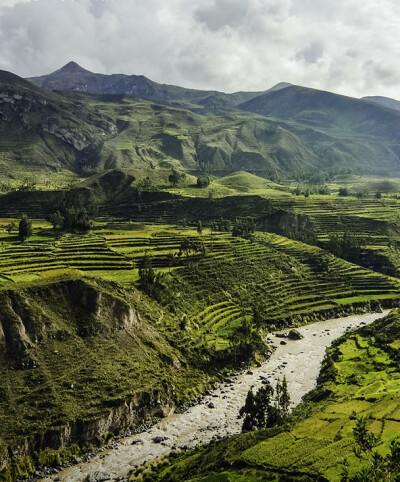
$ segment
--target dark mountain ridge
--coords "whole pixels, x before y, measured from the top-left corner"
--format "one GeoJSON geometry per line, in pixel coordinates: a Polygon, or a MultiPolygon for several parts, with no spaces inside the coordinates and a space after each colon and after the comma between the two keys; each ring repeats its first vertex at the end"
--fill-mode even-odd
{"type": "MultiPolygon", "coordinates": [[[[81,67],[76,63],[71,61],[60,69],[47,75],[29,78],[27,80],[44,89],[51,90],[68,90],[85,92],[97,94],[113,94],[135,95],[144,99],[159,101],[172,101],[176,100],[193,102],[207,97],[216,95],[221,93],[214,91],[207,91],[185,88],[177,86],[157,83],[142,75],[113,74],[109,75],[91,72],[81,67]]],[[[260,94],[260,92],[239,92],[231,94],[225,94],[232,105],[236,105],[260,94]]]]}

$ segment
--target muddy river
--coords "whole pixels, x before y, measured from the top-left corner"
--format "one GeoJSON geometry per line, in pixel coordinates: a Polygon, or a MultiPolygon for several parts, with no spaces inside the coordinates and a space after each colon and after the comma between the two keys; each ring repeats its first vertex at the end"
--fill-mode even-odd
{"type": "Polygon", "coordinates": [[[64,482],[84,481],[90,473],[95,481],[98,472],[102,472],[104,477],[109,476],[109,480],[123,480],[137,466],[171,451],[171,449],[185,446],[190,448],[210,441],[214,438],[222,437],[240,432],[242,420],[238,419],[238,413],[245,400],[248,391],[252,386],[256,389],[262,385],[264,379],[268,379],[273,384],[285,375],[288,383],[292,406],[297,405],[305,394],[315,387],[320,368],[326,349],[334,339],[342,335],[348,330],[370,323],[388,313],[388,311],[381,314],[358,315],[324,321],[301,327],[297,329],[303,336],[302,340],[292,341],[284,338],[285,344],[279,344],[283,340],[274,334],[268,335],[269,343],[275,345],[276,349],[269,359],[259,367],[230,378],[229,382],[220,384],[210,395],[205,396],[202,403],[192,407],[182,414],[174,414],[165,418],[146,432],[120,440],[116,447],[100,452],[89,461],[65,469],[54,475],[42,480],[47,482],[57,480],[64,482]]]}

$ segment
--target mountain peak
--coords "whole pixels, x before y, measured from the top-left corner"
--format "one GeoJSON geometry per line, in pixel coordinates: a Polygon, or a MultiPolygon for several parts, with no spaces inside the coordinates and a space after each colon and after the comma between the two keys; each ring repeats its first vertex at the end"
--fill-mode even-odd
{"type": "Polygon", "coordinates": [[[283,89],[289,87],[293,86],[293,84],[285,82],[281,82],[268,89],[267,92],[271,92],[283,89]]]}
{"type": "Polygon", "coordinates": [[[70,61],[61,68],[58,72],[60,72],[67,73],[65,72],[72,73],[77,73],[88,72],[80,66],[75,62],[74,61],[70,61]]]}

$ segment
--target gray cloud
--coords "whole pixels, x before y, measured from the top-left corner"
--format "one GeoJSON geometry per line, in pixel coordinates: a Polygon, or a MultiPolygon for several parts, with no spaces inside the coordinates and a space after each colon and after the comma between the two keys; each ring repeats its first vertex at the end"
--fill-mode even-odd
{"type": "Polygon", "coordinates": [[[12,71],[22,76],[38,75],[51,72],[73,59],[87,69],[105,73],[143,74],[158,82],[172,83],[195,88],[215,89],[227,91],[244,90],[262,90],[282,81],[358,96],[367,95],[383,95],[400,98],[400,67],[396,61],[400,45],[400,9],[395,0],[337,0],[231,0],[0,0],[0,68],[12,71]]]}
{"type": "Polygon", "coordinates": [[[205,24],[207,28],[213,31],[216,31],[224,27],[239,28],[245,19],[249,4],[248,0],[215,0],[209,3],[204,3],[197,8],[194,13],[194,18],[200,22],[205,24]]]}
{"type": "Polygon", "coordinates": [[[308,63],[315,63],[322,57],[324,50],[323,44],[319,41],[314,41],[308,45],[308,46],[301,50],[296,54],[296,59],[300,60],[303,59],[308,63]]]}

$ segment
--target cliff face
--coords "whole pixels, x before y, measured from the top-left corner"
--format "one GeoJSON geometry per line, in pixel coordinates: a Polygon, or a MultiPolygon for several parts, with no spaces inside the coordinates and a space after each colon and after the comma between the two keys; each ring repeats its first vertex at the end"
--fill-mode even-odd
{"type": "Polygon", "coordinates": [[[119,330],[129,330],[139,327],[139,315],[132,307],[122,300],[106,292],[101,291],[81,280],[73,280],[43,288],[36,293],[37,298],[33,298],[29,292],[8,290],[0,293],[0,345],[10,363],[16,368],[34,368],[37,363],[35,356],[35,349],[50,339],[60,339],[73,334],[60,329],[55,320],[45,309],[46,300],[56,300],[58,307],[69,308],[74,322],[71,328],[78,336],[83,337],[105,333],[111,334],[119,330]]]}
{"type": "Polygon", "coordinates": [[[160,316],[159,307],[134,290],[124,290],[117,285],[80,278],[55,281],[30,287],[0,291],[0,470],[17,457],[31,455],[47,447],[58,449],[77,443],[83,445],[100,443],[107,432],[121,433],[136,425],[148,416],[163,416],[169,413],[175,404],[181,401],[186,389],[202,382],[204,374],[188,368],[188,362],[182,354],[171,346],[166,335],[169,329],[179,325],[164,313],[162,331],[157,322],[160,316]]]}
{"type": "Polygon", "coordinates": [[[75,444],[82,446],[93,445],[100,445],[104,440],[104,434],[111,433],[116,434],[123,433],[135,426],[141,421],[150,417],[164,417],[170,414],[174,408],[174,404],[165,401],[163,395],[157,391],[153,393],[141,392],[134,395],[129,401],[125,401],[105,415],[101,417],[89,420],[77,420],[59,428],[37,433],[24,439],[17,445],[8,447],[8,455],[0,458],[0,470],[17,458],[31,456],[47,447],[55,449],[65,448],[75,444]]]}

